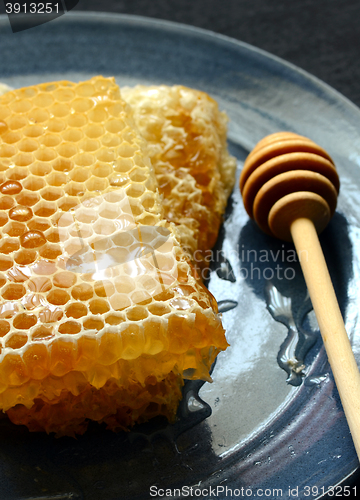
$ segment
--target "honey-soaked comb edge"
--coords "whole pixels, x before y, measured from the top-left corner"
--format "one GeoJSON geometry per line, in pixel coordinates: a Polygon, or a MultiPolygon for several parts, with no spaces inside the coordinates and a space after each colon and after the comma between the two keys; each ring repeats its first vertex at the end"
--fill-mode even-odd
{"type": "MultiPolygon", "coordinates": [[[[184,353],[161,351],[150,356],[145,354],[135,359],[120,359],[116,361],[116,357],[110,353],[112,347],[111,340],[101,346],[97,345],[95,339],[83,337],[79,343],[78,350],[82,354],[77,359],[74,355],[72,371],[57,375],[48,372],[48,365],[53,361],[67,362],[65,356],[68,346],[65,342],[57,343],[53,359],[49,359],[47,355],[47,348],[43,343],[28,350],[22,360],[19,356],[11,356],[6,361],[6,367],[12,368],[22,366],[23,372],[22,385],[15,384],[0,394],[1,407],[6,410],[19,403],[31,408],[34,398],[40,398],[45,396],[49,399],[54,399],[64,390],[77,394],[82,391],[83,384],[88,383],[96,389],[101,389],[110,379],[114,379],[119,387],[126,387],[132,379],[142,385],[146,383],[147,377],[151,375],[152,379],[159,382],[170,372],[176,372],[184,378],[192,380],[202,379],[211,382],[209,371],[217,355],[222,349],[210,345],[191,349],[184,353]],[[110,355],[110,362],[101,363],[106,355],[110,355]],[[32,356],[37,363],[30,364],[32,356]]],[[[14,380],[20,379],[22,373],[18,371],[9,374],[9,379],[14,380]]],[[[3,378],[0,385],[4,385],[3,378]]]]}
{"type": "MultiPolygon", "coordinates": [[[[103,329],[101,334],[83,331],[79,332],[81,324],[76,318],[64,318],[65,322],[60,323],[60,334],[56,338],[50,324],[31,328],[34,323],[30,321],[28,328],[34,330],[32,341],[27,343],[27,334],[24,330],[10,337],[15,342],[22,342],[18,345],[8,346],[8,351],[0,366],[0,385],[3,389],[11,381],[13,386],[23,386],[33,379],[41,379],[64,376],[72,371],[82,372],[87,380],[99,388],[103,381],[91,380],[91,373],[94,366],[102,366],[109,376],[115,376],[119,369],[114,367],[116,363],[141,363],[145,356],[153,356],[157,361],[156,373],[163,376],[170,361],[172,367],[176,364],[186,379],[196,377],[210,380],[208,373],[211,365],[206,365],[206,370],[200,368],[209,356],[195,358],[187,357],[189,352],[199,353],[209,347],[217,352],[228,347],[220,321],[216,319],[210,309],[202,312],[200,305],[191,313],[187,313],[187,318],[179,316],[178,311],[171,310],[168,305],[170,311],[160,316],[153,310],[153,316],[143,320],[141,325],[135,321],[126,321],[125,316],[112,313],[106,317],[120,318],[119,322],[106,320],[108,328],[104,328],[104,321],[95,316],[85,316],[85,329],[90,321],[94,324],[100,322],[99,329],[103,329]],[[74,325],[74,334],[69,334],[69,323],[74,325]],[[61,325],[66,325],[67,333],[61,335],[61,325]],[[161,361],[165,355],[167,360],[164,366],[161,361]],[[191,360],[196,364],[192,366],[188,364],[191,360]]],[[[14,401],[6,401],[0,392],[0,406],[11,406],[14,401]]],[[[33,315],[29,320],[37,318],[33,315]]]]}
{"type": "Polygon", "coordinates": [[[110,380],[100,389],[95,389],[89,383],[85,384],[77,395],[63,389],[57,397],[50,400],[45,397],[35,399],[34,405],[29,409],[20,403],[6,412],[12,422],[18,425],[26,425],[31,432],[40,432],[55,433],[56,437],[82,435],[87,429],[90,420],[106,424],[107,429],[115,431],[127,431],[136,424],[146,422],[155,416],[163,416],[170,422],[174,422],[179,402],[182,397],[183,378],[178,374],[171,372],[161,381],[152,380],[150,376],[144,385],[134,382],[127,388],[119,387],[115,380],[110,380]],[[136,399],[136,407],[133,406],[136,399]]]}

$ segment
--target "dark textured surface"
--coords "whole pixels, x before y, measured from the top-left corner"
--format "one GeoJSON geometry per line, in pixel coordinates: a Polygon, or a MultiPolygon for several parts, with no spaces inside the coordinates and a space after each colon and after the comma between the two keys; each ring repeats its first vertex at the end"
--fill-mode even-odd
{"type": "Polygon", "coordinates": [[[271,2],[267,0],[103,0],[80,0],[75,10],[109,11],[147,16],[184,23],[211,30],[244,41],[274,54],[306,70],[332,86],[360,107],[360,31],[359,27],[360,11],[360,0],[291,0],[279,0],[271,2]]]}
{"type": "MultiPolygon", "coordinates": [[[[332,86],[360,107],[360,67],[358,63],[360,52],[360,32],[359,28],[360,4],[359,0],[291,0],[279,0],[272,2],[264,0],[109,0],[80,0],[74,10],[79,11],[105,11],[141,15],[183,23],[211,30],[238,39],[270,52],[304,69],[332,86]]],[[[4,0],[0,0],[0,13],[4,13],[4,0]]]]}

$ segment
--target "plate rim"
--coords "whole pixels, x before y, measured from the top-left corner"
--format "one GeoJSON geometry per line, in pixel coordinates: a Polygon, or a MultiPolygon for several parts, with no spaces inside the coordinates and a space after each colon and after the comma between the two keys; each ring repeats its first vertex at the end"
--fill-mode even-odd
{"type": "MultiPolygon", "coordinates": [[[[174,32],[190,34],[203,38],[207,38],[213,41],[226,45],[233,46],[272,61],[281,66],[285,67],[315,84],[327,93],[333,94],[336,99],[339,99],[354,112],[359,114],[360,120],[360,107],[355,104],[351,100],[329,84],[313,74],[289,61],[266,50],[236,38],[207,29],[183,23],[158,18],[132,14],[115,13],[104,11],[71,11],[49,22],[63,23],[72,22],[89,22],[100,21],[115,24],[121,24],[125,22],[135,26],[151,27],[174,32]]],[[[0,14],[0,34],[6,24],[10,29],[8,14],[0,14]]],[[[36,28],[42,29],[45,24],[36,26],[36,28]]],[[[14,35],[24,33],[20,32],[14,35]]]]}

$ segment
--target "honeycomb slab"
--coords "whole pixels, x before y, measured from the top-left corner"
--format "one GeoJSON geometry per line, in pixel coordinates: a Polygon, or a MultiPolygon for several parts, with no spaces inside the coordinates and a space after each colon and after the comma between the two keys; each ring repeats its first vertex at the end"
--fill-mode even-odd
{"type": "Polygon", "coordinates": [[[200,274],[204,277],[209,263],[211,248],[215,245],[227,202],[235,181],[236,159],[229,154],[227,147],[227,115],[220,111],[217,102],[204,92],[179,85],[171,86],[164,85],[152,86],[139,85],[131,88],[127,87],[122,89],[122,96],[132,107],[136,124],[149,146],[149,155],[154,166],[160,192],[163,197],[164,213],[167,220],[175,223],[178,227],[182,246],[190,255],[200,274]]]}
{"type": "Polygon", "coordinates": [[[28,425],[29,429],[71,435],[84,432],[89,419],[106,423],[110,429],[126,428],[157,415],[164,415],[170,420],[174,420],[184,378],[210,379],[209,370],[216,356],[227,344],[215,301],[199,280],[186,252],[182,248],[178,228],[166,217],[146,142],[136,128],[131,109],[121,97],[119,88],[111,78],[95,77],[88,81],[75,84],[67,81],[42,84],[8,92],[0,97],[0,225],[0,407],[15,423],[28,425]]]}

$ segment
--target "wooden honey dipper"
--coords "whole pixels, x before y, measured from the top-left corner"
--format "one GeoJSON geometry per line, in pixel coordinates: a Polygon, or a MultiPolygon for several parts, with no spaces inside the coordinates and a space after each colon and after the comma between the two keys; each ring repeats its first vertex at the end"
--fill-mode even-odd
{"type": "Polygon", "coordinates": [[[309,139],[290,132],[279,132],[269,135],[260,141],[246,159],[240,178],[240,189],[246,210],[264,232],[286,241],[293,241],[296,249],[331,367],[359,460],[360,460],[360,373],[351,346],[317,234],[325,228],[335,211],[339,189],[339,178],[334,164],[328,153],[309,139]]]}

